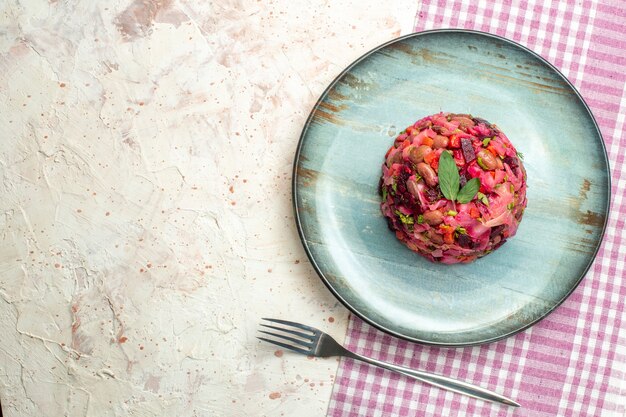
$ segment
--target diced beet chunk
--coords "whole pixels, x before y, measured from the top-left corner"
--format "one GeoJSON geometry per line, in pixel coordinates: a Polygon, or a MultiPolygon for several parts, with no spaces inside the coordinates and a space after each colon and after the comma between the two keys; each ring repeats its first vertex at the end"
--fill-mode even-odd
{"type": "Polygon", "coordinates": [[[473,248],[473,242],[471,238],[471,237],[466,234],[460,234],[457,239],[457,242],[461,247],[466,248],[473,248]]]}
{"type": "Polygon", "coordinates": [[[492,239],[501,234],[505,226],[504,225],[500,225],[492,228],[490,234],[490,239],[492,239]]]}
{"type": "Polygon", "coordinates": [[[471,140],[467,138],[462,138],[461,141],[461,146],[464,158],[467,164],[477,158],[476,157],[472,144],[471,140]]]}
{"type": "Polygon", "coordinates": [[[511,169],[514,169],[519,166],[519,161],[517,157],[512,157],[508,156],[502,161],[507,164],[508,164],[511,169]]]}
{"type": "Polygon", "coordinates": [[[486,125],[487,126],[491,125],[490,124],[488,121],[482,118],[478,117],[473,117],[473,121],[477,124],[482,123],[486,125]]]}
{"type": "Polygon", "coordinates": [[[439,199],[439,192],[432,188],[427,188],[425,192],[426,197],[429,202],[433,202],[439,199]]]}

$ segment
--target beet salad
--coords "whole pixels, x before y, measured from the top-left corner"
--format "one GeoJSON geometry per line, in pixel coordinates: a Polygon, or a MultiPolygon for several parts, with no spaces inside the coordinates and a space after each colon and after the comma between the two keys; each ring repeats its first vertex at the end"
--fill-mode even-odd
{"type": "Polygon", "coordinates": [[[382,198],[381,209],[388,222],[390,228],[407,247],[432,261],[448,264],[470,262],[495,250],[516,233],[527,203],[526,194],[526,173],[522,163],[522,156],[499,128],[483,119],[465,114],[439,113],[419,120],[399,134],[385,156],[379,188],[382,198]]]}

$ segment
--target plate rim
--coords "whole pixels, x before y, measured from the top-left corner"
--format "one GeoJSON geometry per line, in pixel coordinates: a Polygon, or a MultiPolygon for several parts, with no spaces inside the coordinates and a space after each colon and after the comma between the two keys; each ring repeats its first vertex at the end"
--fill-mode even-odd
{"type": "Polygon", "coordinates": [[[451,28],[443,28],[416,32],[395,38],[377,46],[363,54],[343,69],[328,85],[314,104],[304,125],[298,141],[292,169],[292,204],[299,237],[308,258],[319,278],[334,296],[338,300],[351,312],[364,321],[375,328],[385,333],[407,341],[430,346],[445,347],[463,347],[483,345],[505,339],[528,329],[548,316],[566,301],[578,287],[589,271],[603,243],[610,212],[612,188],[611,168],[604,138],[596,120],[589,106],[578,90],[560,70],[540,55],[524,45],[505,37],[487,32],[469,29],[451,28]],[[440,342],[429,340],[425,340],[400,333],[375,322],[345,300],[332,285],[316,261],[307,243],[298,208],[298,169],[302,147],[307,133],[317,109],[327,96],[328,92],[335,86],[342,77],[358,64],[383,48],[406,39],[414,38],[438,33],[462,33],[483,36],[505,42],[528,53],[554,71],[572,90],[583,105],[591,120],[600,140],[603,155],[607,170],[606,209],[604,213],[604,220],[597,244],[588,262],[580,276],[575,283],[564,296],[543,314],[518,329],[496,336],[473,342],[440,342]]]}

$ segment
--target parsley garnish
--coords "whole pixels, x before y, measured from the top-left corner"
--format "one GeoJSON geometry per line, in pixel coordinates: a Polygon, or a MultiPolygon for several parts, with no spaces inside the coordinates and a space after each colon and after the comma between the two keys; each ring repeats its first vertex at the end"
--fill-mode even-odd
{"type": "Polygon", "coordinates": [[[395,210],[395,213],[399,218],[403,224],[409,225],[413,225],[414,223],[414,218],[410,215],[405,215],[398,210],[395,210]]]}
{"type": "Polygon", "coordinates": [[[489,201],[485,194],[478,192],[477,195],[478,200],[480,200],[485,206],[489,206],[489,201]]]}

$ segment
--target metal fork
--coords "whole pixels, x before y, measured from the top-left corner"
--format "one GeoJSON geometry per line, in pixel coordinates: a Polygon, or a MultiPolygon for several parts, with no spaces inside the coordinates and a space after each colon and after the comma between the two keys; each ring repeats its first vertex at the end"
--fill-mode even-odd
{"type": "Polygon", "coordinates": [[[516,407],[522,407],[519,403],[489,390],[461,381],[423,371],[414,370],[363,356],[347,350],[327,334],[315,328],[298,323],[279,319],[263,318],[262,320],[282,325],[287,327],[280,327],[270,324],[261,324],[264,328],[269,328],[283,333],[272,332],[263,330],[258,331],[280,340],[275,340],[262,337],[256,337],[266,342],[306,355],[319,357],[342,356],[358,360],[396,372],[440,388],[488,401],[516,407]]]}

